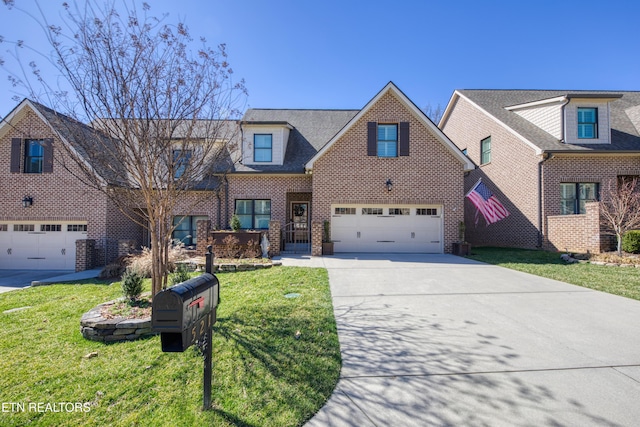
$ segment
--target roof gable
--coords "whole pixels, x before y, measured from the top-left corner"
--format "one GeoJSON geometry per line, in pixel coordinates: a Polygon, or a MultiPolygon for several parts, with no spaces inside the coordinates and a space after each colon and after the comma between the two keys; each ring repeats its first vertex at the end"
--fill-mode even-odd
{"type": "Polygon", "coordinates": [[[640,152],[640,130],[634,125],[635,114],[628,115],[628,110],[640,105],[640,92],[626,91],[525,90],[456,90],[450,99],[439,125],[444,127],[455,106],[457,99],[463,99],[535,150],[538,155],[547,152],[640,152]],[[555,103],[561,99],[568,100],[593,100],[599,102],[610,102],[610,116],[611,142],[606,144],[587,144],[565,143],[555,135],[527,120],[521,113],[523,108],[555,103]]]}
{"type": "Polygon", "coordinates": [[[474,169],[474,165],[432,121],[427,117],[425,113],[416,106],[393,82],[390,82],[377,94],[336,134],[306,163],[305,168],[308,172],[313,169],[314,162],[322,156],[338,140],[384,96],[388,93],[393,94],[405,107],[411,113],[426,127],[433,133],[436,137],[464,166],[464,170],[469,170],[474,169]]]}

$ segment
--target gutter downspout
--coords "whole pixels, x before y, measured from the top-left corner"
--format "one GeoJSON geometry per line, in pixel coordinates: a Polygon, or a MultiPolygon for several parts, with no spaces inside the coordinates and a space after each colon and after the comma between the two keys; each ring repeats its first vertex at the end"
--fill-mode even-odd
{"type": "Polygon", "coordinates": [[[566,142],[566,138],[565,117],[565,106],[570,102],[569,98],[565,96],[565,100],[563,104],[561,106],[561,123],[562,139],[559,141],[563,143],[566,142]]]}
{"type": "Polygon", "coordinates": [[[228,192],[229,185],[227,177],[226,178],[226,174],[224,178],[225,190],[225,227],[228,226],[229,222],[229,190],[228,192]]]}
{"type": "Polygon", "coordinates": [[[546,161],[553,157],[549,153],[543,152],[542,155],[542,159],[538,163],[538,248],[542,248],[543,244],[543,199],[542,195],[543,187],[543,181],[542,177],[543,165],[546,161]]]}

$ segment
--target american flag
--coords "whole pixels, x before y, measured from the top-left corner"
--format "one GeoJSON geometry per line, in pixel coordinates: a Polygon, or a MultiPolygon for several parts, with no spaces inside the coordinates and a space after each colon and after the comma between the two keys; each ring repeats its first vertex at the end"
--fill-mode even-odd
{"type": "Polygon", "coordinates": [[[510,214],[507,210],[480,179],[473,188],[468,192],[466,196],[476,207],[486,220],[489,225],[507,217],[510,214]]]}

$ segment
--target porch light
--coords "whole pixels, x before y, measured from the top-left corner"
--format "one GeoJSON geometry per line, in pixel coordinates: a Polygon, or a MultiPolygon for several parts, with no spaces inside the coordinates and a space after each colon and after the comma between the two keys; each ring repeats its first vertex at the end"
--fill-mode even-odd
{"type": "Polygon", "coordinates": [[[32,206],[33,202],[33,198],[30,196],[25,196],[22,200],[22,206],[25,208],[32,206]]]}
{"type": "Polygon", "coordinates": [[[391,179],[387,179],[386,183],[385,183],[388,191],[389,193],[392,189],[393,184],[391,180],[391,179]]]}

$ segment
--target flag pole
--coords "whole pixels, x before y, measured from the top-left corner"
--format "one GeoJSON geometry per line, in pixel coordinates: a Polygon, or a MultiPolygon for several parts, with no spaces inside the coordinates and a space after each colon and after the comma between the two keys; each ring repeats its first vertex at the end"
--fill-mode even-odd
{"type": "Polygon", "coordinates": [[[479,179],[473,187],[465,194],[465,198],[468,197],[470,193],[474,191],[475,189],[479,184],[482,180],[482,178],[479,178],[479,179]]]}

